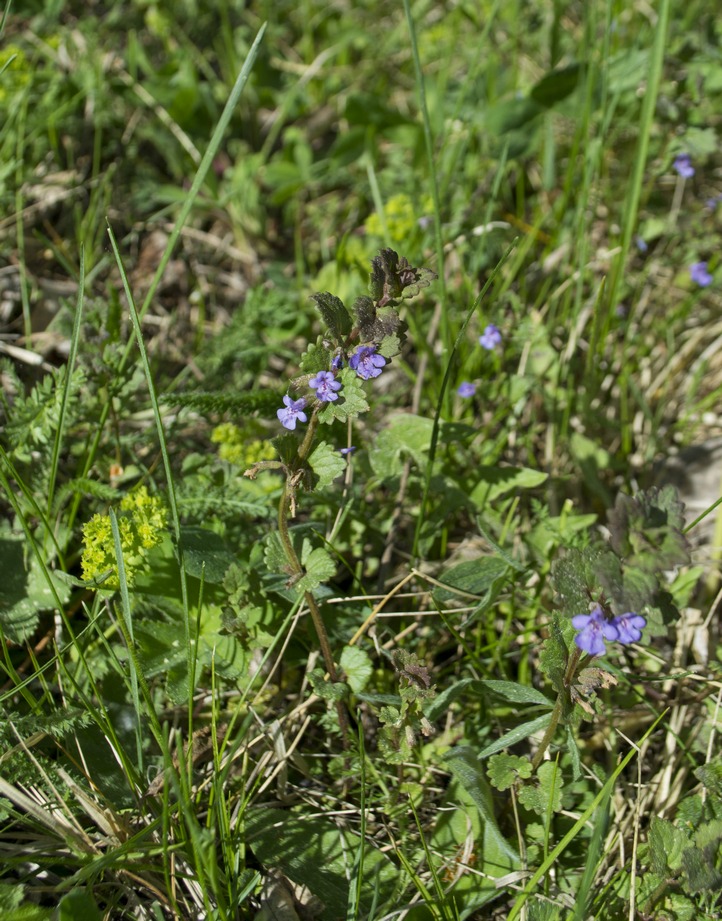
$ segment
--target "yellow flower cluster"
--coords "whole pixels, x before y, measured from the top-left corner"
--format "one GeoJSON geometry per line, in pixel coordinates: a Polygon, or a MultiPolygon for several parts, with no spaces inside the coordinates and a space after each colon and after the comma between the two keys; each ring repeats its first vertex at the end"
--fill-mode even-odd
{"type": "Polygon", "coordinates": [[[28,60],[23,50],[17,45],[9,44],[0,50],[0,69],[3,73],[0,77],[0,102],[3,102],[19,89],[27,84],[30,78],[30,72],[28,60]]]}
{"type": "MultiPolygon", "coordinates": [[[[391,197],[384,205],[384,223],[377,213],[370,214],[364,225],[365,229],[368,234],[386,239],[386,235],[383,224],[385,223],[388,234],[388,243],[394,245],[402,245],[408,243],[418,231],[418,218],[423,215],[418,213],[410,197],[405,194],[398,194],[391,197]]],[[[430,211],[431,201],[424,201],[424,208],[430,211]]]]}
{"type": "Polygon", "coordinates": [[[273,460],[276,456],[276,452],[269,441],[256,438],[249,438],[248,433],[231,423],[222,423],[213,430],[211,437],[212,442],[219,445],[219,458],[233,465],[245,469],[263,460],[273,460]]]}
{"type": "MultiPolygon", "coordinates": [[[[121,499],[118,521],[121,549],[128,584],[132,584],[134,574],[144,565],[148,551],[163,539],[166,525],[167,513],[161,499],[150,495],[146,487],[142,486],[121,499]]],[[[82,577],[86,582],[106,576],[102,582],[104,588],[115,589],[119,587],[116,558],[110,516],[97,514],[83,526],[83,541],[84,547],[81,561],[82,577]]]]}

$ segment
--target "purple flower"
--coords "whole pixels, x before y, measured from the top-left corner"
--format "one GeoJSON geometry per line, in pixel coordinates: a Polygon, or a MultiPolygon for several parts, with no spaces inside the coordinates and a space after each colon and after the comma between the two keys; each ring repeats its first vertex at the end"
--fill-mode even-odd
{"type": "Polygon", "coordinates": [[[612,625],[617,629],[618,633],[617,641],[624,644],[638,642],[641,638],[641,631],[646,625],[646,620],[643,616],[630,612],[613,618],[612,625]]]}
{"type": "Polygon", "coordinates": [[[637,235],[635,238],[635,243],[638,250],[642,253],[646,253],[649,247],[647,243],[641,236],[637,235]]]}
{"type": "Polygon", "coordinates": [[[298,421],[303,423],[307,422],[307,416],[303,411],[307,401],[304,398],[294,401],[287,394],[282,398],[286,408],[277,409],[277,416],[282,425],[289,430],[294,430],[298,421]]]}
{"type": "Polygon", "coordinates": [[[386,359],[382,356],[376,353],[376,348],[373,346],[359,346],[356,351],[349,359],[349,367],[355,371],[359,377],[365,380],[378,377],[386,363],[386,359]]]}
{"type": "Polygon", "coordinates": [[[700,261],[702,262],[693,263],[689,269],[691,279],[693,282],[701,287],[707,287],[712,283],[713,277],[707,270],[707,261],[700,261]]]}
{"type": "Polygon", "coordinates": [[[714,212],[717,209],[718,205],[722,199],[722,195],[717,195],[707,199],[705,204],[706,204],[707,209],[714,212]]]}
{"type": "Polygon", "coordinates": [[[333,373],[329,371],[320,371],[314,377],[309,380],[309,386],[316,390],[316,397],[322,402],[332,402],[338,400],[338,395],[337,391],[341,390],[342,386],[340,382],[335,380],[333,373]]]}
{"type": "Polygon", "coordinates": [[[494,350],[496,346],[500,345],[502,341],[502,336],[498,327],[493,324],[486,325],[486,327],[482,335],[479,339],[479,342],[482,347],[488,350],[494,350]]]}
{"type": "Polygon", "coordinates": [[[340,454],[346,456],[351,454],[357,450],[355,446],[351,445],[351,446],[340,448],[339,451],[340,454]]]}
{"type": "Polygon", "coordinates": [[[572,618],[572,624],[579,632],[575,638],[576,645],[583,651],[593,656],[605,654],[604,640],[613,641],[619,639],[619,628],[607,620],[600,607],[595,607],[590,614],[580,614],[572,618]]]}
{"type": "Polygon", "coordinates": [[[336,371],[340,370],[343,366],[343,361],[341,355],[336,355],[331,362],[331,368],[336,371]]]}
{"type": "Polygon", "coordinates": [[[462,382],[457,389],[457,393],[460,397],[465,398],[469,398],[474,396],[476,391],[476,384],[469,382],[462,382]]]}
{"type": "Polygon", "coordinates": [[[695,169],[692,164],[690,154],[684,153],[676,157],[673,163],[673,167],[680,177],[687,179],[693,177],[695,173],[695,169]]]}

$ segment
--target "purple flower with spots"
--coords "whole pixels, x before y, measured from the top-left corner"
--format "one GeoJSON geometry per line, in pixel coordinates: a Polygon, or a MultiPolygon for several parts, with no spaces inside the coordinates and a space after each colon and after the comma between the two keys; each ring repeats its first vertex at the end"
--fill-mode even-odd
{"type": "Polygon", "coordinates": [[[462,382],[457,389],[457,393],[460,397],[465,398],[469,398],[474,396],[476,391],[476,384],[469,382],[462,382]]]}
{"type": "Polygon", "coordinates": [[[282,400],[286,406],[277,410],[277,416],[282,425],[289,430],[294,430],[297,422],[307,423],[307,415],[302,411],[306,405],[305,397],[295,401],[289,396],[285,395],[282,400]]]}
{"type": "Polygon", "coordinates": [[[646,619],[642,616],[631,612],[615,617],[611,622],[618,632],[617,641],[621,643],[626,644],[637,642],[641,639],[641,631],[646,625],[646,619]]]}
{"type": "Polygon", "coordinates": [[[493,324],[488,324],[479,339],[479,342],[482,347],[490,351],[494,350],[502,341],[502,336],[498,327],[493,324]]]}
{"type": "Polygon", "coordinates": [[[381,373],[383,368],[387,363],[384,357],[376,353],[376,348],[373,346],[360,346],[349,359],[349,367],[357,372],[357,376],[365,380],[378,377],[381,373]]]}
{"type": "Polygon", "coordinates": [[[691,279],[693,282],[701,287],[707,287],[712,283],[713,277],[707,270],[707,261],[692,263],[689,270],[691,279]]]}
{"type": "Polygon", "coordinates": [[[320,371],[314,377],[309,380],[309,386],[316,390],[316,397],[322,402],[332,402],[338,400],[338,391],[342,389],[342,384],[335,380],[333,373],[329,371],[320,371]]]}
{"type": "Polygon", "coordinates": [[[673,163],[673,167],[680,177],[687,179],[692,178],[695,173],[695,169],[692,164],[690,154],[684,153],[676,157],[673,163]]]}
{"type": "Polygon", "coordinates": [[[619,629],[612,622],[608,621],[600,607],[595,607],[590,614],[580,614],[572,618],[572,624],[578,632],[575,641],[578,648],[592,656],[603,655],[606,650],[604,640],[613,641],[619,639],[619,629]]]}

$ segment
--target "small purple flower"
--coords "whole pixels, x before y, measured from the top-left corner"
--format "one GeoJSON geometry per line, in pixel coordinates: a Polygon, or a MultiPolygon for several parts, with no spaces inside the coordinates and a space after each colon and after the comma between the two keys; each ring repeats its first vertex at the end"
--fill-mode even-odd
{"type": "Polygon", "coordinates": [[[356,446],[351,445],[351,446],[340,448],[339,451],[340,454],[346,456],[351,454],[356,451],[356,446]]]}
{"type": "Polygon", "coordinates": [[[491,351],[502,342],[502,336],[498,327],[493,324],[488,324],[479,339],[480,345],[484,348],[491,351]]]}
{"type": "Polygon", "coordinates": [[[382,356],[376,353],[376,348],[373,346],[360,346],[356,351],[349,359],[349,367],[357,372],[357,376],[365,380],[378,377],[386,363],[386,359],[382,356]]]}
{"type": "Polygon", "coordinates": [[[336,355],[331,362],[331,368],[335,371],[340,370],[343,366],[343,361],[341,355],[336,355]]]}
{"type": "Polygon", "coordinates": [[[673,163],[673,167],[680,177],[687,179],[693,177],[695,173],[695,169],[692,164],[690,154],[684,153],[676,157],[673,163]]]}
{"type": "Polygon", "coordinates": [[[464,381],[460,384],[457,390],[458,395],[463,398],[469,398],[474,396],[476,391],[476,384],[469,382],[464,381]]]}
{"type": "Polygon", "coordinates": [[[338,399],[338,391],[342,389],[342,383],[335,380],[333,373],[329,371],[320,371],[314,377],[309,380],[309,386],[316,390],[316,397],[322,402],[332,402],[338,399]]]}
{"type": "Polygon", "coordinates": [[[619,628],[607,620],[600,607],[595,607],[590,614],[580,614],[572,618],[572,623],[575,629],[579,631],[575,639],[577,647],[592,656],[603,655],[605,651],[604,640],[613,641],[619,639],[619,628]]]}
{"type": "Polygon", "coordinates": [[[646,625],[646,620],[643,616],[630,612],[613,618],[612,625],[617,629],[618,633],[617,641],[624,644],[638,642],[641,638],[641,631],[646,625]]]}
{"type": "Polygon", "coordinates": [[[692,264],[689,269],[691,279],[693,282],[701,287],[707,287],[712,283],[713,277],[707,270],[707,261],[700,261],[692,264]]]}
{"type": "Polygon", "coordinates": [[[305,397],[295,401],[286,395],[282,398],[286,408],[277,409],[277,416],[282,425],[289,430],[294,430],[298,421],[303,423],[307,422],[307,415],[302,411],[306,405],[305,397]]]}
{"type": "Polygon", "coordinates": [[[649,247],[647,243],[641,236],[637,235],[635,238],[635,243],[638,250],[642,253],[646,253],[649,247]]]}
{"type": "Polygon", "coordinates": [[[707,199],[705,203],[708,210],[715,212],[719,204],[722,199],[722,195],[717,195],[711,197],[707,199]]]}

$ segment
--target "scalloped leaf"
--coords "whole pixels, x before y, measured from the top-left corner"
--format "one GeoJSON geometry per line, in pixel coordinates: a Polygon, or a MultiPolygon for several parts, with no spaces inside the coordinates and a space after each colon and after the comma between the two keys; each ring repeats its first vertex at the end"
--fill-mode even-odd
{"type": "Polygon", "coordinates": [[[518,778],[527,779],[532,776],[532,765],[528,758],[502,753],[491,756],[487,766],[487,772],[491,785],[500,791],[504,791],[512,787],[518,778]]]}
{"type": "Polygon", "coordinates": [[[312,469],[319,479],[317,487],[324,488],[332,484],[335,479],[344,473],[346,466],[346,461],[342,455],[328,443],[324,441],[319,443],[308,459],[312,469]]]}

